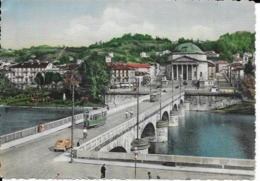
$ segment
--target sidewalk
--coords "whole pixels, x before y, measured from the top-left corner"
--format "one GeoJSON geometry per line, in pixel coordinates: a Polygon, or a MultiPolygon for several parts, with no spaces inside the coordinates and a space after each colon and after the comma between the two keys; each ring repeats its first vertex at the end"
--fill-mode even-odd
{"type": "MultiPolygon", "coordinates": [[[[146,170],[146,172],[143,171],[142,178],[137,177],[137,179],[146,179],[147,171],[151,171],[153,173],[158,173],[162,179],[172,179],[173,175],[173,172],[177,172],[183,175],[191,175],[185,178],[193,178],[192,175],[198,175],[201,180],[205,175],[209,180],[209,175],[216,179],[228,178],[229,177],[234,177],[237,179],[245,178],[249,179],[253,179],[255,172],[251,170],[244,170],[226,169],[210,168],[178,166],[175,167],[165,166],[157,164],[151,164],[137,163],[137,167],[140,175],[140,170],[146,170]]],[[[95,160],[81,159],[75,158],[73,164],[82,164],[91,168],[98,166],[100,167],[104,164],[106,164],[106,167],[113,167],[117,170],[131,170],[135,168],[135,162],[121,162],[117,161],[99,160],[95,160]]],[[[56,162],[70,162],[70,152],[65,153],[60,155],[53,160],[56,162]]],[[[110,172],[110,178],[116,178],[120,177],[120,179],[129,179],[129,175],[125,177],[117,172],[117,173],[110,172]]],[[[132,174],[130,178],[134,179],[132,174]]],[[[155,174],[154,177],[155,179],[155,174]]],[[[92,177],[94,176],[89,176],[92,177]]]]}

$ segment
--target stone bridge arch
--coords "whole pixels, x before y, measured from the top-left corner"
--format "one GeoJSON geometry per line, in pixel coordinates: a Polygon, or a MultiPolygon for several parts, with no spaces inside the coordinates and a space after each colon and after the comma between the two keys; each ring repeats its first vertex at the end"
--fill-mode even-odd
{"type": "Polygon", "coordinates": [[[108,152],[122,152],[127,153],[127,151],[124,147],[120,146],[116,146],[118,147],[115,147],[108,152]]]}
{"type": "Polygon", "coordinates": [[[153,125],[150,121],[144,128],[141,134],[141,138],[148,138],[150,142],[151,141],[154,140],[156,137],[156,129],[154,125],[154,123],[153,125]]]}
{"type": "Polygon", "coordinates": [[[184,101],[185,100],[181,99],[178,106],[179,109],[183,107],[184,105],[184,101]]]}
{"type": "Polygon", "coordinates": [[[163,112],[161,120],[164,121],[169,121],[169,114],[166,110],[165,112],[163,112]]]}

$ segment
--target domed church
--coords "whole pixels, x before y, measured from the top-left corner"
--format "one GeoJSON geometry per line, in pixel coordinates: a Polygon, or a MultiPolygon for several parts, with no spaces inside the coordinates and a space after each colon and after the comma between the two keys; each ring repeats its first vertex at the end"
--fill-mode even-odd
{"type": "Polygon", "coordinates": [[[169,56],[167,68],[166,70],[168,79],[175,80],[183,80],[187,81],[198,80],[202,81],[203,80],[207,84],[209,83],[208,80],[214,80],[215,74],[215,64],[207,59],[207,57],[205,53],[198,47],[195,44],[191,43],[185,43],[178,45],[173,51],[171,55],[169,56]]]}

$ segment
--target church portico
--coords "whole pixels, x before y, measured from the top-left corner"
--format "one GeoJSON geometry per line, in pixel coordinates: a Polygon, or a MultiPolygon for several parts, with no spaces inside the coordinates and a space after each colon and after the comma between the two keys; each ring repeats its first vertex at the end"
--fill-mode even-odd
{"type": "Polygon", "coordinates": [[[185,43],[177,46],[173,51],[171,56],[169,56],[169,63],[167,66],[167,75],[169,79],[179,81],[180,79],[184,81],[188,81],[199,80],[207,81],[208,79],[208,72],[209,62],[207,59],[206,54],[202,51],[195,45],[191,43],[185,43]]]}
{"type": "Polygon", "coordinates": [[[180,79],[180,75],[182,75],[182,80],[192,80],[197,79],[197,64],[172,64],[172,74],[171,78],[173,78],[173,80],[178,80],[180,79]]]}

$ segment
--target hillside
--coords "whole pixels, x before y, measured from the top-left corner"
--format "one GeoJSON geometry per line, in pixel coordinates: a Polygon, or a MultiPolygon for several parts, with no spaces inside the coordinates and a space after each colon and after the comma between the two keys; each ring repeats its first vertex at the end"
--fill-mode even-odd
{"type": "Polygon", "coordinates": [[[180,38],[174,43],[167,38],[153,37],[149,35],[137,34],[124,34],[122,37],[114,38],[107,42],[97,42],[87,47],[53,47],[45,45],[17,50],[9,51],[1,51],[0,57],[12,57],[18,62],[23,62],[32,59],[46,60],[60,64],[74,62],[78,59],[84,59],[90,56],[94,52],[98,52],[98,54],[104,57],[108,52],[113,52],[114,54],[112,61],[117,62],[117,61],[132,62],[157,62],[162,63],[166,61],[168,56],[156,56],[156,52],[161,52],[167,50],[172,50],[179,44],[187,42],[191,42],[195,44],[204,51],[210,51],[212,50],[220,54],[219,59],[231,62],[233,54],[238,53],[242,54],[245,52],[255,52],[255,33],[246,32],[242,31],[243,32],[236,32],[231,34],[227,33],[220,36],[218,40],[214,41],[209,40],[205,41],[194,40],[190,39],[180,38]],[[146,52],[149,57],[143,58],[139,57],[141,52],[146,52]]]}

